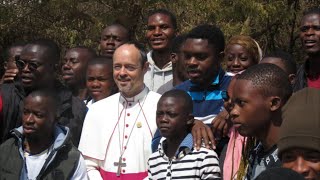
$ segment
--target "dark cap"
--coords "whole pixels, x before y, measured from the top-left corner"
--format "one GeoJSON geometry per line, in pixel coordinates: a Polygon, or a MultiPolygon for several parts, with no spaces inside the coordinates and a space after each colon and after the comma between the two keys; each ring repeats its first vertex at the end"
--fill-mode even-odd
{"type": "Polygon", "coordinates": [[[281,126],[279,139],[278,144],[279,151],[278,152],[280,159],[282,153],[287,150],[293,148],[301,148],[313,150],[320,152],[320,90],[311,88],[305,88],[295,93],[288,101],[287,104],[283,107],[282,112],[282,117],[283,121],[281,126]]]}
{"type": "Polygon", "coordinates": [[[272,168],[264,171],[255,179],[258,180],[304,180],[304,177],[300,174],[290,169],[284,168],[272,168]]]}

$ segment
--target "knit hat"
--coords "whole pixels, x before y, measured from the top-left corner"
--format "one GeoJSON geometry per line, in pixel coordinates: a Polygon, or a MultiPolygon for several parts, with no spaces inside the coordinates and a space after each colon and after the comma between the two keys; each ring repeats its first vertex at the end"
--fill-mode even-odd
{"type": "Polygon", "coordinates": [[[314,150],[320,152],[320,90],[311,88],[305,88],[292,95],[292,96],[282,110],[282,118],[283,120],[280,131],[280,135],[278,143],[278,154],[280,158],[282,153],[287,150],[293,148],[302,148],[314,150]]]}
{"type": "Polygon", "coordinates": [[[264,171],[255,179],[257,180],[304,180],[304,177],[300,174],[290,169],[278,167],[279,168],[271,168],[264,171]]]}

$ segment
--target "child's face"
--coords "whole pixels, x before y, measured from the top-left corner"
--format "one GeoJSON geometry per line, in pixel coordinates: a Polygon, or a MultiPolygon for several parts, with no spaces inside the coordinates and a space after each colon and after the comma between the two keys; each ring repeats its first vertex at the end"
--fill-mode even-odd
{"type": "Polygon", "coordinates": [[[96,64],[94,65],[89,65],[87,71],[87,83],[86,81],[88,91],[89,91],[90,96],[95,100],[93,101],[98,101],[111,95],[113,87],[114,88],[115,88],[115,84],[113,79],[112,68],[112,67],[107,68],[107,65],[96,64]]]}
{"type": "Polygon", "coordinates": [[[187,129],[188,121],[190,121],[190,117],[188,113],[185,111],[183,103],[181,100],[173,97],[166,97],[160,99],[157,106],[156,119],[157,126],[159,129],[162,136],[168,138],[172,138],[179,137],[179,133],[180,134],[182,135],[186,133],[187,129]]]}
{"type": "Polygon", "coordinates": [[[236,74],[246,69],[251,66],[256,64],[253,60],[253,59],[252,55],[250,55],[246,48],[238,44],[233,44],[228,46],[225,56],[227,61],[227,67],[228,71],[229,71],[236,74]]]}
{"type": "Polygon", "coordinates": [[[247,80],[238,79],[235,83],[233,90],[233,94],[232,101],[233,105],[232,109],[230,113],[231,119],[234,125],[241,135],[246,136],[256,136],[261,133],[265,132],[265,131],[271,122],[270,117],[271,119],[271,112],[269,108],[270,99],[262,95],[260,90],[253,86],[251,81],[247,80]]]}

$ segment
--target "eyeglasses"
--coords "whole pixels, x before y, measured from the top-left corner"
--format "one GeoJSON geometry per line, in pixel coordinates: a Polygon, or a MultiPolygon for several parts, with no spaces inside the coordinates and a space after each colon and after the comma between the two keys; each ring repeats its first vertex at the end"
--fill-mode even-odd
{"type": "Polygon", "coordinates": [[[222,99],[226,102],[227,101],[229,101],[230,97],[228,94],[229,93],[225,90],[221,92],[222,99]]]}
{"type": "Polygon", "coordinates": [[[16,60],[16,64],[19,69],[24,69],[26,66],[27,64],[30,71],[34,71],[37,70],[38,67],[42,65],[42,64],[32,61],[27,61],[29,62],[20,59],[16,60]]]}

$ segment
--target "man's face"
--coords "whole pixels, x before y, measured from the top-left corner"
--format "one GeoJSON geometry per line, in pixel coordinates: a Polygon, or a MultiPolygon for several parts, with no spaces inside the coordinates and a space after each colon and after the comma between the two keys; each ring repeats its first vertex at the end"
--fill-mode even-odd
{"type": "Polygon", "coordinates": [[[209,44],[207,40],[203,39],[187,39],[182,48],[182,52],[184,53],[184,57],[186,69],[188,76],[190,79],[192,83],[203,85],[211,84],[213,79],[218,72],[219,71],[220,63],[219,58],[218,60],[218,55],[215,54],[215,51],[213,45],[209,44]]]}
{"type": "Polygon", "coordinates": [[[127,30],[123,27],[119,25],[112,25],[107,27],[102,31],[101,35],[100,44],[101,51],[101,55],[109,57],[111,57],[111,59],[113,55],[115,50],[121,45],[128,41],[129,39],[129,34],[127,30]]]}
{"type": "Polygon", "coordinates": [[[320,178],[320,152],[318,151],[301,148],[293,148],[295,149],[290,149],[284,152],[283,153],[281,158],[282,164],[283,167],[291,169],[299,173],[304,176],[305,179],[310,180],[319,180],[320,178]]]}
{"type": "Polygon", "coordinates": [[[24,101],[24,106],[22,119],[23,133],[27,138],[36,140],[42,138],[43,136],[47,137],[48,135],[53,133],[53,131],[55,123],[55,114],[54,110],[52,106],[52,101],[50,101],[48,97],[46,97],[37,95],[33,97],[28,95],[24,101]]]}
{"type": "Polygon", "coordinates": [[[318,14],[311,14],[304,16],[301,22],[300,29],[300,37],[302,44],[303,47],[307,54],[319,54],[320,52],[320,15],[318,14]]]}
{"type": "Polygon", "coordinates": [[[88,56],[87,51],[79,49],[71,49],[66,52],[62,64],[62,71],[63,79],[67,85],[74,88],[80,85],[84,85],[85,83],[85,74],[89,57],[88,56]]]}
{"type": "Polygon", "coordinates": [[[156,51],[159,50],[168,49],[170,45],[172,40],[175,36],[176,32],[172,24],[170,17],[164,14],[163,14],[158,13],[153,15],[148,18],[147,30],[146,37],[151,48],[156,51]]]}
{"type": "Polygon", "coordinates": [[[127,45],[127,44],[120,47],[115,51],[113,61],[113,75],[115,82],[116,83],[118,87],[120,92],[126,97],[132,97],[138,94],[143,90],[144,86],[143,79],[148,67],[148,63],[143,64],[142,66],[141,60],[141,56],[138,49],[133,45],[127,45]]]}
{"type": "Polygon", "coordinates": [[[255,64],[253,60],[253,58],[249,53],[243,46],[237,44],[233,44],[228,46],[225,56],[227,61],[227,67],[228,71],[229,71],[236,74],[242,71],[255,64]]]}
{"type": "Polygon", "coordinates": [[[95,64],[93,65],[89,65],[87,71],[87,83],[86,81],[87,88],[91,97],[92,97],[94,101],[98,101],[107,97],[111,95],[112,92],[116,87],[115,83],[113,79],[112,71],[112,67],[107,67],[107,65],[103,64],[95,64]]]}
{"type": "Polygon", "coordinates": [[[183,102],[179,101],[179,99],[172,97],[164,97],[166,98],[161,98],[157,105],[156,118],[157,127],[158,127],[162,136],[170,139],[175,138],[180,135],[184,135],[186,132],[188,127],[187,126],[187,121],[190,121],[190,116],[186,112],[184,108],[183,102]]]}
{"type": "Polygon", "coordinates": [[[18,68],[21,75],[21,81],[23,86],[26,90],[30,90],[44,86],[49,85],[47,84],[53,83],[55,77],[54,76],[54,67],[53,60],[46,56],[47,51],[46,48],[39,45],[34,45],[30,44],[32,45],[26,45],[26,46],[21,53],[20,58],[16,63],[18,68]]]}
{"type": "Polygon", "coordinates": [[[6,67],[4,68],[9,69],[18,69],[16,65],[16,61],[15,63],[16,57],[20,57],[21,53],[23,49],[23,46],[16,46],[9,49],[9,57],[7,61],[6,67]]]}
{"type": "Polygon", "coordinates": [[[260,90],[253,86],[251,81],[247,80],[237,79],[233,88],[232,100],[233,106],[230,113],[231,119],[234,125],[239,132],[243,136],[257,136],[261,133],[265,131],[264,129],[268,127],[271,122],[270,118],[271,114],[269,107],[269,99],[265,97],[261,94],[261,90],[260,90]]]}

